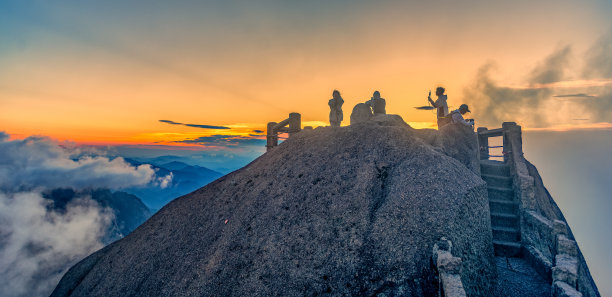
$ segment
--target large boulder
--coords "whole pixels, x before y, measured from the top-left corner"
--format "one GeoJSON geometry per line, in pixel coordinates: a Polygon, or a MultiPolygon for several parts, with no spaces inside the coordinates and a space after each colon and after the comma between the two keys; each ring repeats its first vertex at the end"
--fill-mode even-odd
{"type": "Polygon", "coordinates": [[[472,128],[456,124],[450,124],[443,126],[440,130],[426,129],[415,130],[415,133],[427,143],[446,155],[456,159],[476,174],[480,175],[480,171],[479,148],[477,136],[474,132],[472,128]]]}
{"type": "Polygon", "coordinates": [[[412,128],[393,117],[340,128],[323,127],[298,133],[247,166],[169,204],[128,236],[91,255],[72,268],[59,284],[51,296],[312,296],[322,294],[338,296],[370,296],[383,293],[389,296],[437,296],[438,286],[431,260],[433,245],[443,236],[453,242],[453,256],[462,258],[462,280],[468,296],[488,296],[495,273],[486,184],[459,161],[440,152],[417,136],[412,128]]]}
{"type": "Polygon", "coordinates": [[[358,103],[353,109],[350,118],[350,123],[351,125],[359,123],[368,122],[373,115],[370,107],[364,103],[358,103]]]}

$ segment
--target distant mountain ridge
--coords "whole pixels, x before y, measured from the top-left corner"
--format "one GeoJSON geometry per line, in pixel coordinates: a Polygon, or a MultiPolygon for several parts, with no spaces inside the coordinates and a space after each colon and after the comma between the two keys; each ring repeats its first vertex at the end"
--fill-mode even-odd
{"type": "Polygon", "coordinates": [[[126,162],[134,166],[149,164],[156,172],[156,177],[164,177],[172,174],[172,180],[165,188],[158,185],[151,185],[132,187],[123,189],[123,191],[136,195],[150,208],[155,211],[174,199],[189,193],[215,180],[223,175],[222,173],[203,167],[173,160],[165,163],[146,163],[130,158],[125,158],[126,162]]]}

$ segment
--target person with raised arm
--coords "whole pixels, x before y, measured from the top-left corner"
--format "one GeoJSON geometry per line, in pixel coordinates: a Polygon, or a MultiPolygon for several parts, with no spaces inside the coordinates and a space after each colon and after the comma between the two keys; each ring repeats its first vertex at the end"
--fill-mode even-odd
{"type": "Polygon", "coordinates": [[[438,87],[436,90],[436,95],[439,98],[434,102],[431,97],[431,90],[429,94],[428,99],[431,105],[437,109],[437,119],[438,129],[450,122],[450,120],[448,117],[449,114],[447,100],[447,95],[444,94],[445,90],[443,87],[438,87]]]}

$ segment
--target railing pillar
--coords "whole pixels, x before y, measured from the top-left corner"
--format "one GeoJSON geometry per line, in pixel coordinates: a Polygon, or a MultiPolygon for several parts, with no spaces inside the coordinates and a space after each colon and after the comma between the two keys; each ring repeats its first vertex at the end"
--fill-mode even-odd
{"type": "Polygon", "coordinates": [[[488,136],[482,135],[481,136],[481,132],[485,132],[489,129],[485,127],[478,127],[477,131],[478,139],[479,150],[480,156],[480,160],[488,160],[489,158],[489,145],[488,136]]]}
{"type": "Polygon", "coordinates": [[[289,116],[289,130],[288,132],[290,137],[294,134],[300,131],[301,131],[301,115],[298,113],[290,113],[289,116]]]}
{"type": "Polygon", "coordinates": [[[274,147],[278,146],[278,133],[288,133],[289,137],[301,131],[301,115],[298,113],[290,113],[289,118],[282,121],[278,123],[274,122],[269,122],[267,126],[267,141],[266,146],[268,152],[274,147]]]}
{"type": "MultiPolygon", "coordinates": [[[[508,162],[508,160],[510,160],[513,148],[510,139],[511,137],[515,137],[515,134],[513,133],[516,129],[517,125],[515,122],[505,122],[501,124],[504,131],[503,138],[503,154],[504,162],[508,162]]],[[[519,129],[519,134],[520,132],[520,127],[519,129]]]]}
{"type": "Polygon", "coordinates": [[[278,136],[276,132],[274,131],[274,127],[278,124],[275,122],[269,122],[267,125],[267,142],[266,146],[267,152],[278,145],[278,136]]]}

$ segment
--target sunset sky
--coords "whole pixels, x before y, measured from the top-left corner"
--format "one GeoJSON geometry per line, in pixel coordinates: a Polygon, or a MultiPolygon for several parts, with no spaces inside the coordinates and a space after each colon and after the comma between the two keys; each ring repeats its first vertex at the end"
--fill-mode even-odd
{"type": "Polygon", "coordinates": [[[353,105],[368,100],[376,89],[387,101],[387,113],[398,114],[414,128],[435,128],[435,112],[414,109],[427,104],[427,92],[441,85],[446,88],[451,109],[468,102],[477,126],[500,127],[503,121],[515,121],[524,128],[525,154],[541,171],[544,181],[571,225],[602,293],[612,294],[612,257],[607,249],[612,243],[610,232],[612,141],[612,0],[516,0],[348,1],[40,1],[0,0],[0,142],[8,145],[36,134],[56,143],[87,147],[93,145],[125,157],[152,158],[167,155],[177,156],[225,173],[239,168],[264,152],[265,123],[284,120],[290,112],[301,112],[304,125],[319,126],[328,124],[328,101],[336,88],[344,98],[344,125],[348,125],[353,105]]]}
{"type": "MultiPolygon", "coordinates": [[[[21,138],[34,134],[80,143],[103,144],[148,144],[187,145],[179,141],[214,135],[255,135],[252,130],[264,130],[266,122],[283,120],[291,111],[300,112],[304,121],[316,126],[327,122],[328,110],[327,103],[333,89],[340,90],[346,102],[344,108],[346,123],[353,105],[368,99],[378,89],[387,101],[387,112],[399,114],[416,127],[430,127],[435,118],[432,112],[415,110],[415,106],[426,105],[426,92],[440,85],[446,87],[451,108],[468,101],[478,124],[500,125],[502,120],[518,120],[525,128],[554,129],[575,129],[581,127],[611,128],[610,118],[596,117],[578,101],[600,99],[610,106],[610,98],[599,98],[612,89],[612,76],[586,71],[593,45],[611,38],[611,1],[520,1],[430,1],[421,4],[397,1],[188,1],[177,5],[160,1],[110,1],[98,2],[67,1],[60,5],[45,1],[3,1],[0,5],[0,127],[13,137],[21,138]],[[493,96],[477,88],[484,75],[502,89],[532,94],[543,87],[548,91],[536,96],[557,106],[536,111],[545,121],[522,120],[516,113],[503,118],[491,118],[490,106],[474,100],[480,96],[493,96]],[[232,128],[219,130],[168,124],[159,120],[232,128]],[[563,72],[551,80],[533,81],[533,75],[539,71],[546,75],[551,71],[563,72]],[[562,55],[552,62],[563,65],[546,65],[549,57],[562,55]],[[588,95],[596,97],[555,97],[570,94],[588,95]]],[[[215,145],[202,141],[203,146],[215,145]]]]}

